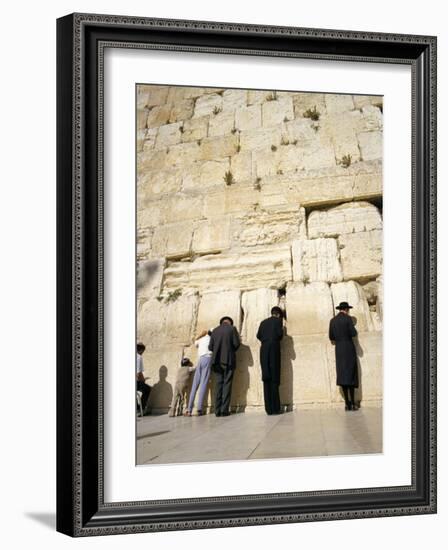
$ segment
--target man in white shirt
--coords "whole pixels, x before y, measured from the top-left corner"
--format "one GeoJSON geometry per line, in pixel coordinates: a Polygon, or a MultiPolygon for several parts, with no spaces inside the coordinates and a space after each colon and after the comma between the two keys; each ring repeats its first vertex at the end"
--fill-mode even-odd
{"type": "Polygon", "coordinates": [[[144,371],[142,355],[146,349],[143,343],[137,343],[137,349],[136,372],[136,390],[142,392],[142,407],[144,412],[149,398],[151,388],[149,385],[145,383],[144,371]]]}
{"type": "Polygon", "coordinates": [[[208,349],[211,331],[203,330],[198,336],[195,342],[195,346],[198,348],[198,362],[195,369],[195,373],[193,381],[188,406],[184,416],[191,416],[197,391],[199,388],[199,394],[197,406],[197,413],[199,416],[203,414],[203,404],[207,389],[210,373],[210,367],[212,352],[208,349]]]}

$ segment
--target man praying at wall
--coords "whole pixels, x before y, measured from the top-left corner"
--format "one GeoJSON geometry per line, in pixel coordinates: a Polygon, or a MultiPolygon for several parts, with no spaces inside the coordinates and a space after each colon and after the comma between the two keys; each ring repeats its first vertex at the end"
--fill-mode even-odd
{"type": "Polygon", "coordinates": [[[211,364],[215,379],[215,391],[214,408],[216,417],[227,416],[230,414],[229,408],[230,404],[232,384],[234,371],[236,367],[236,351],[240,345],[240,338],[237,330],[233,325],[233,321],[230,317],[226,316],[220,320],[220,325],[213,330],[210,337],[209,349],[212,353],[212,357],[211,364]]]}
{"type": "Polygon", "coordinates": [[[271,309],[271,316],[261,322],[257,334],[257,339],[261,341],[260,356],[260,360],[264,393],[265,412],[269,415],[281,414],[281,409],[279,391],[280,380],[281,362],[280,342],[283,336],[283,312],[280,307],[276,306],[271,309]]]}

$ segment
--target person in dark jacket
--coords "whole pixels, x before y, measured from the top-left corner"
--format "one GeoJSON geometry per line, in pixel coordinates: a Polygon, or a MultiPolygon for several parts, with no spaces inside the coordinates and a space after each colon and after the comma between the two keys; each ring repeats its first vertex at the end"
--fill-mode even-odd
{"type": "Polygon", "coordinates": [[[358,386],[358,372],[356,351],[353,339],[357,334],[353,321],[349,314],[349,310],[353,307],[346,302],[341,302],[336,308],[340,312],[330,321],[329,330],[329,338],[335,347],[337,383],[343,390],[346,410],[357,410],[354,394],[355,390],[358,386]]]}
{"type": "Polygon", "coordinates": [[[269,415],[281,413],[279,390],[280,380],[281,360],[280,343],[283,336],[283,312],[280,307],[276,306],[271,309],[271,316],[261,322],[257,334],[257,339],[261,341],[260,356],[260,360],[264,393],[265,412],[269,415]]]}
{"type": "Polygon", "coordinates": [[[217,417],[230,415],[229,411],[233,376],[236,365],[236,351],[240,345],[240,338],[237,330],[233,325],[233,321],[230,317],[226,316],[220,320],[220,325],[213,330],[210,337],[209,349],[212,353],[211,365],[215,380],[214,410],[217,417]]]}

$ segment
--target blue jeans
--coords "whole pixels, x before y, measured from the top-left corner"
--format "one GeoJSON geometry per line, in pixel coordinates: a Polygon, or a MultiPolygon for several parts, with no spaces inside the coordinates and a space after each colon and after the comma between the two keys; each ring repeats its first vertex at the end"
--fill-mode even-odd
{"type": "Polygon", "coordinates": [[[191,414],[193,407],[196,394],[199,387],[199,394],[197,406],[197,411],[202,411],[203,402],[206,394],[210,373],[211,356],[204,355],[199,358],[198,363],[196,367],[193,381],[188,406],[188,410],[191,414]]]}

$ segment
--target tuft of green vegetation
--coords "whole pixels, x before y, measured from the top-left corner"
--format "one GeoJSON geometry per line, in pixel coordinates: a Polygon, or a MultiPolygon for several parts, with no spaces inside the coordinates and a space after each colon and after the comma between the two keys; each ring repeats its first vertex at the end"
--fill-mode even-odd
{"type": "Polygon", "coordinates": [[[197,145],[200,146],[202,141],[203,140],[199,139],[197,141],[197,145]]]}
{"type": "Polygon", "coordinates": [[[162,301],[164,297],[161,295],[157,296],[156,299],[160,302],[162,301]]]}
{"type": "Polygon", "coordinates": [[[241,146],[239,143],[236,148],[236,151],[239,153],[241,150],[241,146]]]}
{"type": "Polygon", "coordinates": [[[303,117],[308,118],[309,118],[314,121],[315,121],[319,120],[320,116],[320,114],[317,110],[315,105],[312,109],[308,109],[303,113],[303,117]]]}
{"type": "Polygon", "coordinates": [[[257,177],[254,184],[254,189],[260,191],[261,189],[261,183],[262,179],[261,177],[257,177]]]}
{"type": "Polygon", "coordinates": [[[277,151],[277,145],[276,147],[273,143],[271,146],[271,150],[274,152],[277,151]]]}
{"type": "Polygon", "coordinates": [[[375,107],[379,108],[382,114],[383,112],[383,102],[381,101],[374,103],[371,104],[375,107]]]}
{"type": "Polygon", "coordinates": [[[235,181],[233,175],[231,171],[226,171],[223,179],[224,179],[225,182],[227,186],[229,186],[235,183],[235,181]]]}
{"type": "Polygon", "coordinates": [[[348,155],[344,155],[341,160],[340,163],[342,167],[347,168],[351,165],[351,162],[352,158],[350,154],[346,154],[348,155]]]}
{"type": "Polygon", "coordinates": [[[177,289],[173,291],[168,293],[167,297],[165,299],[165,303],[171,303],[176,301],[182,294],[182,290],[181,289],[177,289]]]}
{"type": "Polygon", "coordinates": [[[270,93],[269,93],[267,97],[266,96],[266,101],[274,101],[278,99],[277,92],[275,91],[270,93]]]}
{"type": "Polygon", "coordinates": [[[222,110],[223,109],[217,106],[215,106],[212,112],[213,112],[214,116],[215,115],[219,114],[222,110]]]}
{"type": "Polygon", "coordinates": [[[285,123],[289,121],[288,117],[286,115],[283,120],[284,123],[285,121],[285,123]]]}
{"type": "Polygon", "coordinates": [[[296,138],[292,143],[293,145],[297,145],[298,141],[296,138]]]}
{"type": "Polygon", "coordinates": [[[238,130],[235,126],[231,129],[231,133],[234,134],[239,131],[238,130]]]}
{"type": "Polygon", "coordinates": [[[184,133],[184,127],[182,124],[179,128],[180,133],[184,133]]]}
{"type": "Polygon", "coordinates": [[[283,170],[279,169],[277,171],[277,175],[283,175],[283,170]]]}

